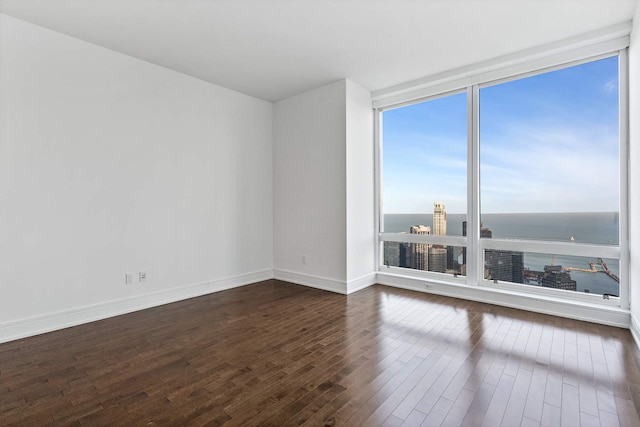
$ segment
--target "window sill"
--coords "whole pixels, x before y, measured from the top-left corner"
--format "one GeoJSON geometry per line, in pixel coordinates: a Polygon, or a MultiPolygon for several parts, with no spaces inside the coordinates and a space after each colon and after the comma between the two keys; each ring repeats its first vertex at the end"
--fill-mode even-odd
{"type": "MultiPolygon", "coordinates": [[[[630,328],[630,311],[617,306],[617,300],[603,301],[598,303],[581,300],[564,298],[515,289],[505,289],[497,287],[491,283],[487,286],[472,286],[461,281],[445,280],[412,274],[405,274],[397,271],[377,271],[377,283],[384,285],[464,299],[493,304],[530,311],[625,328],[630,328]]],[[[588,297],[598,297],[593,294],[588,297]]]]}

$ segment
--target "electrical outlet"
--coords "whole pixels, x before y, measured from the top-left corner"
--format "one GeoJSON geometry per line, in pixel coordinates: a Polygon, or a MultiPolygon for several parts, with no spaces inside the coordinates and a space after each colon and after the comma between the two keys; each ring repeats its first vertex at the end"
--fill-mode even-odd
{"type": "Polygon", "coordinates": [[[140,271],[138,277],[138,281],[142,283],[147,281],[147,272],[145,271],[140,271]]]}
{"type": "Polygon", "coordinates": [[[304,254],[301,259],[301,261],[303,265],[306,264],[306,257],[304,254]]]}
{"type": "Polygon", "coordinates": [[[125,284],[130,285],[134,283],[134,273],[130,272],[129,272],[125,274],[125,284]]]}

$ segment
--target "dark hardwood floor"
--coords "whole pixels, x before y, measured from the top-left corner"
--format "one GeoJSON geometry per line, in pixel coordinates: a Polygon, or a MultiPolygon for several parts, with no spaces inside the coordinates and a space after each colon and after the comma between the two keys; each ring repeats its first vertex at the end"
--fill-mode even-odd
{"type": "Polygon", "coordinates": [[[0,426],[74,425],[173,426],[181,425],[316,426],[440,426],[476,425],[497,426],[640,426],[640,354],[627,330],[381,286],[376,286],[345,296],[276,281],[268,281],[0,345],[0,426]]]}

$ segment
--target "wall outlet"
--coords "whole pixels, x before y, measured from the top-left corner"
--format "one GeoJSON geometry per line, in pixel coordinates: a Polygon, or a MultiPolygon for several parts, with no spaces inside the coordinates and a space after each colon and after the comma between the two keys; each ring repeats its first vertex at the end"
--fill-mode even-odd
{"type": "Polygon", "coordinates": [[[147,281],[147,272],[145,271],[140,271],[138,277],[138,281],[142,283],[147,281]]]}
{"type": "Polygon", "coordinates": [[[125,284],[130,285],[134,283],[134,273],[130,272],[129,272],[125,274],[125,284]]]}
{"type": "Polygon", "coordinates": [[[301,261],[304,266],[306,263],[306,257],[304,254],[301,258],[301,261]]]}

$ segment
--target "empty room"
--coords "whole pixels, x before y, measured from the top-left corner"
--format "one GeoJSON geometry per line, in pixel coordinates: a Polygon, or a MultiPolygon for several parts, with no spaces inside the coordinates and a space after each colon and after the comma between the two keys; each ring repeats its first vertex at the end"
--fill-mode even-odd
{"type": "Polygon", "coordinates": [[[90,0],[0,0],[0,426],[640,426],[640,10],[639,0],[90,0]]]}

